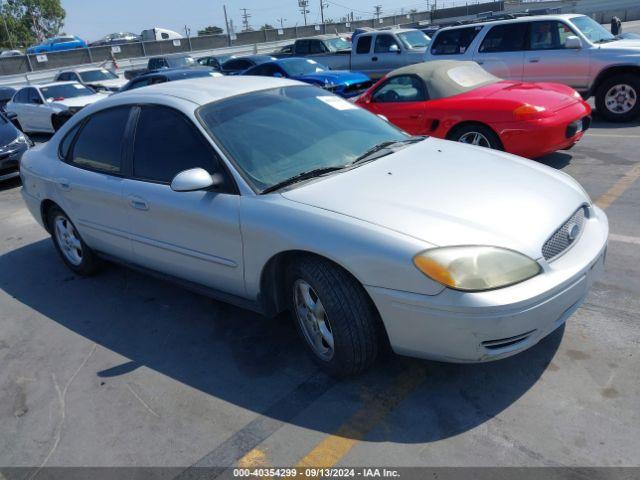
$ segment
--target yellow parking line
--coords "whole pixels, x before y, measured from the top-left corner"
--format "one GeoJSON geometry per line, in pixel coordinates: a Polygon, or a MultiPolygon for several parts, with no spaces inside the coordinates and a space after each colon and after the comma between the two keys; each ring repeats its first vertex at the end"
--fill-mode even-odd
{"type": "Polygon", "coordinates": [[[596,205],[603,209],[606,209],[622,195],[640,176],[640,163],[634,166],[604,194],[596,201],[596,205]]]}
{"type": "Polygon", "coordinates": [[[272,466],[267,459],[266,454],[261,450],[256,447],[239,459],[236,465],[240,468],[267,468],[272,466]]]}
{"type": "Polygon", "coordinates": [[[425,379],[427,375],[426,368],[421,364],[415,364],[410,368],[401,374],[390,388],[367,401],[362,407],[333,434],[329,435],[321,441],[305,456],[297,463],[296,468],[313,467],[329,468],[335,465],[361,440],[371,431],[392,411],[416,389],[425,379]]]}

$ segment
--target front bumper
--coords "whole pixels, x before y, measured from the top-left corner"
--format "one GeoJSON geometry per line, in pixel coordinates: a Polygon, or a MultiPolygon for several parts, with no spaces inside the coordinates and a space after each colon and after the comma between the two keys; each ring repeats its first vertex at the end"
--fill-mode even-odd
{"type": "Polygon", "coordinates": [[[28,147],[26,146],[21,146],[14,150],[9,152],[0,152],[0,181],[5,181],[19,176],[19,171],[20,159],[28,147]]]}
{"type": "Polygon", "coordinates": [[[463,292],[446,289],[438,295],[430,296],[371,286],[366,287],[382,318],[393,350],[400,354],[451,362],[482,362],[500,359],[520,352],[534,345],[562,324],[584,301],[592,285],[603,270],[607,245],[608,225],[606,215],[599,208],[592,206],[581,237],[570,249],[550,263],[540,260],[544,272],[529,280],[513,286],[486,292],[463,292]]]}

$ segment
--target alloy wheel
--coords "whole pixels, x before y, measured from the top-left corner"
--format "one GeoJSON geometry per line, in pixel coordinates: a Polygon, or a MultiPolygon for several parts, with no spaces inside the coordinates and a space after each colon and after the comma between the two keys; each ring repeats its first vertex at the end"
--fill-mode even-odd
{"type": "Polygon", "coordinates": [[[462,143],[480,146],[487,148],[491,148],[491,145],[488,139],[483,134],[479,132],[472,131],[464,134],[457,140],[462,143]]]}
{"type": "Polygon", "coordinates": [[[318,295],[312,287],[305,280],[297,279],[294,284],[294,304],[297,320],[300,326],[302,332],[309,345],[320,358],[326,361],[331,360],[334,354],[334,339],[330,323],[323,305],[318,295]]]}
{"type": "Polygon", "coordinates": [[[618,84],[620,85],[615,85],[608,90],[605,96],[605,104],[607,109],[613,113],[618,114],[625,114],[631,111],[635,106],[637,102],[637,93],[634,88],[627,84],[618,84]]]}
{"type": "Polygon", "coordinates": [[[79,266],[83,260],[83,254],[82,243],[72,223],[63,215],[57,215],[54,220],[54,227],[56,240],[65,258],[74,266],[79,266]]]}

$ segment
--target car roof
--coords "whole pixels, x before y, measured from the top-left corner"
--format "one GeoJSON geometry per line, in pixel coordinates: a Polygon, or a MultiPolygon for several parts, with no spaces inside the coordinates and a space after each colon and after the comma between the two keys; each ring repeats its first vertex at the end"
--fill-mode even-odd
{"type": "Polygon", "coordinates": [[[445,98],[464,93],[481,87],[499,82],[501,79],[487,72],[475,62],[471,61],[445,60],[435,60],[411,65],[397,69],[388,74],[386,78],[391,78],[403,75],[415,75],[422,79],[428,87],[430,100],[445,98]],[[479,83],[472,81],[470,87],[463,86],[459,81],[454,81],[448,72],[459,67],[465,68],[458,71],[458,76],[462,75],[473,80],[473,78],[479,76],[485,80],[479,83]]]}
{"type": "Polygon", "coordinates": [[[39,88],[45,88],[55,86],[66,85],[73,84],[82,86],[79,82],[73,81],[59,81],[57,82],[49,82],[41,84],[27,85],[28,86],[39,88]]]}
{"type": "Polygon", "coordinates": [[[438,34],[443,31],[447,31],[457,29],[480,26],[489,26],[514,23],[519,23],[535,21],[541,21],[548,20],[546,21],[559,20],[569,20],[573,18],[585,16],[581,14],[547,14],[545,15],[522,16],[517,18],[497,20],[493,21],[480,21],[473,23],[467,23],[460,25],[455,25],[442,28],[435,32],[438,34]]]}
{"type": "Polygon", "coordinates": [[[59,70],[58,74],[71,72],[80,73],[89,71],[102,70],[106,70],[106,68],[104,67],[81,67],[79,68],[67,69],[59,70]]]}
{"type": "Polygon", "coordinates": [[[321,34],[323,35],[319,35],[311,37],[306,37],[298,39],[299,40],[324,40],[336,38],[344,38],[343,36],[334,34],[321,34]]]}
{"type": "Polygon", "coordinates": [[[134,89],[120,93],[113,97],[119,99],[137,95],[145,95],[155,97],[171,96],[192,102],[197,105],[202,105],[234,96],[267,89],[305,84],[295,81],[277,78],[252,76],[233,76],[229,77],[205,78],[190,79],[174,82],[167,82],[146,87],[142,89],[134,89]]]}
{"type": "Polygon", "coordinates": [[[146,73],[135,78],[134,80],[151,77],[162,76],[169,78],[180,78],[186,74],[205,73],[214,73],[214,70],[206,67],[201,68],[186,68],[164,69],[159,70],[152,72],[146,73]]]}

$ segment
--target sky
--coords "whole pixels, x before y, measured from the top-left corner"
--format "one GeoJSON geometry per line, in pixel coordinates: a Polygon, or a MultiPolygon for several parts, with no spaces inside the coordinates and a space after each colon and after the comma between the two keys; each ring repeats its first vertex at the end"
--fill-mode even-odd
{"type": "MultiPolygon", "coordinates": [[[[298,8],[298,0],[110,0],[106,1],[86,0],[60,0],[67,13],[64,30],[67,34],[75,34],[88,41],[94,41],[112,32],[127,31],[139,34],[142,30],[155,27],[163,27],[183,33],[185,25],[190,27],[192,35],[197,35],[197,30],[209,25],[216,25],[224,28],[223,4],[226,4],[228,15],[232,19],[237,31],[241,29],[241,8],[246,8],[251,16],[250,25],[256,29],[266,23],[279,26],[281,17],[285,27],[304,24],[303,18],[298,8]]],[[[425,10],[433,2],[414,0],[323,0],[328,6],[325,10],[325,18],[331,18],[338,21],[350,11],[354,10],[354,17],[370,18],[374,16],[374,5],[382,5],[382,15],[399,14],[410,9],[425,10]]],[[[320,0],[309,0],[308,23],[319,21],[320,0]]],[[[465,0],[437,0],[438,7],[465,4],[465,0]]],[[[477,0],[471,0],[467,3],[477,3],[477,0]]]]}

